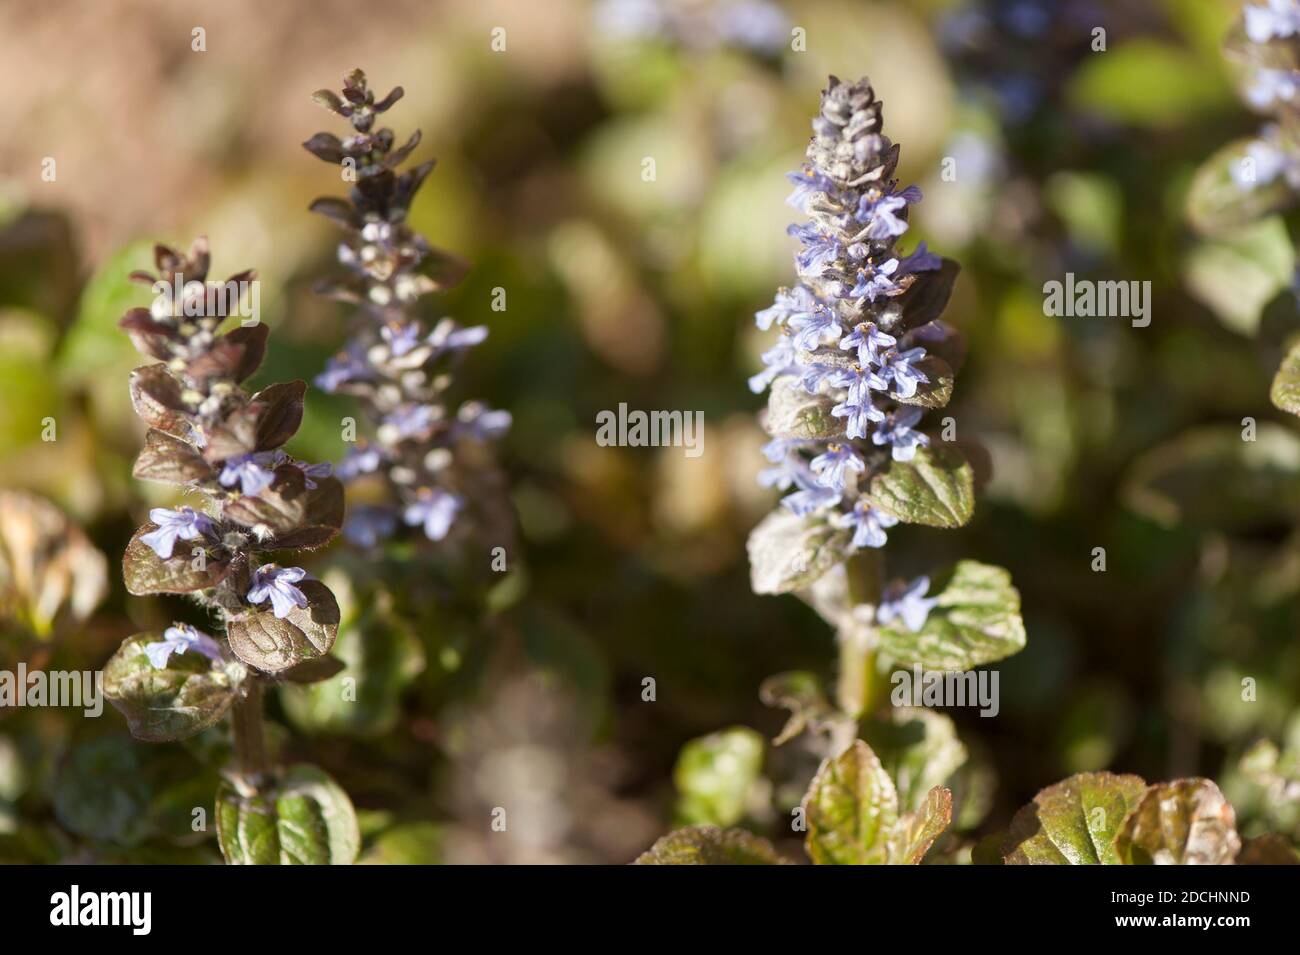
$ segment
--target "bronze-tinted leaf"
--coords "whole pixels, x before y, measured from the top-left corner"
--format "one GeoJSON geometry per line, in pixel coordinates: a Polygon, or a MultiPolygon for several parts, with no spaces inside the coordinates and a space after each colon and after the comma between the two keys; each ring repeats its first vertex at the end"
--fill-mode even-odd
{"type": "MultiPolygon", "coordinates": [[[[153,319],[148,308],[134,308],[129,310],[119,322],[119,327],[127,331],[137,349],[143,353],[162,361],[168,360],[172,356],[168,344],[180,340],[180,336],[176,329],[153,319]]],[[[152,282],[152,276],[145,276],[152,282]]]]}
{"type": "Polygon", "coordinates": [[[192,416],[182,397],[181,385],[162,363],[137,368],[130,375],[129,390],[133,406],[138,416],[150,426],[178,437],[187,437],[191,431],[192,416]]]}
{"type": "Polygon", "coordinates": [[[256,432],[255,445],[257,451],[273,450],[282,446],[295,435],[303,419],[306,382],[299,380],[290,382],[274,384],[258,392],[251,400],[254,405],[264,406],[258,417],[256,432]]]}
{"type": "Polygon", "coordinates": [[[265,610],[254,607],[242,616],[230,620],[227,630],[231,649],[244,663],[269,673],[277,673],[327,653],[334,643],[340,618],[339,608],[333,595],[325,585],[316,580],[305,580],[297,585],[310,602],[306,608],[295,608],[283,619],[275,617],[268,603],[265,610]]]}
{"type": "Polygon", "coordinates": [[[373,106],[374,112],[379,113],[385,112],[398,102],[404,96],[404,90],[400,85],[392,89],[384,98],[376,102],[373,106]]]}
{"type": "Polygon", "coordinates": [[[636,865],[779,865],[788,863],[767,840],[740,829],[722,829],[712,826],[692,826],[673,831],[657,840],[654,845],[635,860],[636,865]]]}
{"type": "Polygon", "coordinates": [[[350,113],[350,109],[345,112],[345,106],[337,94],[327,89],[322,89],[315,91],[312,95],[313,101],[324,108],[336,114],[345,116],[350,113]]]}
{"type": "Polygon", "coordinates": [[[250,403],[233,409],[226,417],[224,421],[207,429],[207,440],[202,453],[207,460],[214,463],[250,453],[256,449],[258,424],[261,416],[266,410],[266,405],[250,403]]]}
{"type": "Polygon", "coordinates": [[[1115,850],[1124,864],[1173,864],[1224,865],[1233,863],[1241,847],[1241,841],[1236,830],[1235,812],[1216,785],[1208,779],[1188,778],[1151,786],[1125,819],[1115,841],[1115,850]]]}
{"type": "Polygon", "coordinates": [[[217,338],[207,352],[189,363],[186,370],[191,377],[201,380],[228,380],[242,382],[256,372],[265,357],[269,328],[263,324],[259,323],[255,325],[243,326],[217,338]]]}
{"type": "Polygon", "coordinates": [[[218,721],[228,710],[246,673],[244,665],[231,659],[217,665],[198,652],[172,653],[164,669],[155,668],[147,657],[146,646],[164,638],[159,633],[142,633],[127,639],[103,669],[103,693],[127,720],[132,735],[139,739],[152,742],[175,741],[195,735],[218,721]]]}
{"type": "Polygon", "coordinates": [[[916,282],[897,300],[903,311],[903,322],[905,326],[911,328],[923,325],[940,317],[948,302],[960,267],[955,261],[944,258],[940,270],[916,273],[916,282]]]}
{"type": "Polygon", "coordinates": [[[344,670],[345,666],[343,661],[334,656],[328,654],[306,660],[280,673],[279,679],[302,684],[311,684],[320,682],[330,679],[344,670]]]}
{"type": "Polygon", "coordinates": [[[1115,837],[1130,810],[1138,804],[1146,791],[1145,781],[1137,776],[1098,772],[1077,774],[1042,790],[1013,817],[1003,848],[1006,863],[1014,865],[1115,865],[1124,863],[1115,849],[1115,837]]]}
{"type": "Polygon", "coordinates": [[[342,199],[334,197],[321,197],[313,201],[309,207],[309,211],[321,214],[345,229],[356,229],[360,227],[361,223],[360,215],[352,204],[342,199]]]}
{"type": "Polygon", "coordinates": [[[307,141],[303,143],[303,147],[322,160],[332,163],[340,163],[345,154],[342,143],[336,135],[323,132],[314,135],[307,141]]]}
{"type": "Polygon", "coordinates": [[[342,525],[344,514],[344,496],[342,484],[335,478],[316,479],[317,487],[311,490],[306,489],[301,470],[292,465],[284,465],[276,470],[277,479],[273,485],[255,496],[238,498],[229,502],[224,511],[226,518],[254,530],[260,542],[253,545],[258,551],[320,547],[332,540],[342,525]]]}
{"type": "Polygon", "coordinates": [[[177,484],[187,484],[208,479],[213,475],[212,467],[192,445],[181,439],[156,429],[150,429],[146,436],[146,442],[135,463],[133,474],[138,479],[177,484]]]}
{"type": "Polygon", "coordinates": [[[188,593],[215,587],[229,572],[229,563],[209,557],[200,562],[191,553],[193,547],[200,546],[198,541],[181,541],[170,559],[162,560],[140,537],[157,529],[157,525],[150,521],[136,531],[126,549],[123,560],[123,576],[128,592],[136,596],[169,593],[179,594],[188,593]]]}

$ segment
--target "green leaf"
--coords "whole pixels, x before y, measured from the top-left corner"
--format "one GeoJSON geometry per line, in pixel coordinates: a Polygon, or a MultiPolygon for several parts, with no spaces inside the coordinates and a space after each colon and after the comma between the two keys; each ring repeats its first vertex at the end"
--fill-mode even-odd
{"type": "Polygon", "coordinates": [[[1234,810],[1214,783],[1208,779],[1191,778],[1151,785],[1124,820],[1115,842],[1115,849],[1124,864],[1179,864],[1224,865],[1233,863],[1241,847],[1241,840],[1237,833],[1234,810]]]}
{"type": "Polygon", "coordinates": [[[166,560],[159,558],[152,548],[139,538],[156,529],[157,525],[149,522],[136,531],[126,549],[123,560],[123,577],[128,592],[136,596],[158,594],[184,594],[215,587],[226,575],[230,566],[228,562],[209,559],[198,569],[188,547],[197,546],[195,542],[178,541],[172,557],[166,560]]]}
{"type": "Polygon", "coordinates": [[[296,585],[308,599],[308,607],[293,609],[282,619],[275,616],[271,609],[261,610],[251,607],[244,615],[229,620],[227,630],[231,649],[243,662],[264,672],[277,673],[329,652],[336,638],[340,617],[338,605],[333,595],[325,585],[315,580],[305,580],[296,585]]]}
{"type": "Polygon", "coordinates": [[[1211,113],[1230,101],[1232,91],[1216,70],[1210,69],[1194,54],[1178,45],[1153,39],[1142,38],[1126,40],[1101,53],[1085,58],[1072,77],[1067,95],[1071,105],[1094,112],[1112,121],[1156,128],[1171,128],[1188,124],[1196,117],[1211,113]]]}
{"type": "Polygon", "coordinates": [[[903,815],[889,841],[890,864],[920,864],[925,855],[938,837],[948,828],[952,821],[952,793],[944,787],[935,787],[927,792],[921,804],[915,811],[903,815]]]}
{"type": "Polygon", "coordinates": [[[891,858],[889,843],[899,822],[898,799],[895,787],[876,755],[864,741],[857,740],[840,755],[823,761],[804,798],[803,804],[807,826],[806,848],[814,864],[887,864],[891,858]]]}
{"type": "Polygon", "coordinates": [[[808,393],[797,378],[786,376],[778,379],[772,384],[764,426],[770,435],[780,438],[806,440],[825,439],[843,435],[845,431],[843,420],[830,415],[834,402],[825,395],[808,393]]]}
{"type": "Polygon", "coordinates": [[[1020,597],[1007,571],[998,567],[967,560],[958,562],[946,579],[940,578],[932,589],[937,600],[920,631],[912,632],[900,619],[878,628],[881,652],[894,663],[905,666],[918,665],[928,670],[961,671],[1006,658],[1022,650],[1027,639],[1020,613],[1020,597]]]}
{"type": "Polygon", "coordinates": [[[1255,140],[1243,137],[1220,148],[1199,167],[1192,181],[1187,200],[1187,215],[1192,224],[1202,235],[1211,236],[1229,232],[1282,208],[1294,200],[1294,195],[1282,175],[1266,182],[1256,181],[1247,185],[1239,184],[1233,176],[1253,167],[1254,161],[1248,156],[1248,149],[1255,140]]]}
{"type": "Polygon", "coordinates": [[[159,633],[142,633],[127,639],[105,666],[103,673],[103,693],[125,717],[132,734],[138,739],[153,742],[173,741],[193,736],[220,720],[230,706],[246,673],[244,666],[235,660],[217,666],[198,652],[172,653],[164,669],[156,669],[149,661],[145,649],[148,644],[163,639],[159,633]]]}
{"type": "Polygon", "coordinates": [[[1270,391],[1270,398],[1274,405],[1280,409],[1295,415],[1300,415],[1300,344],[1296,344],[1286,356],[1273,380],[1270,391]]]}
{"type": "Polygon", "coordinates": [[[1014,816],[1003,849],[1006,864],[1121,864],[1122,860],[1116,850],[1115,839],[1128,812],[1139,803],[1145,791],[1145,783],[1140,777],[1103,772],[1078,774],[1043,790],[1014,816]]]}
{"type": "Polygon", "coordinates": [[[778,507],[753,529],[748,539],[747,548],[750,561],[752,590],[758,594],[776,594],[787,593],[810,585],[844,557],[849,535],[847,531],[833,527],[823,516],[798,517],[783,507],[778,507]]]}
{"type": "Polygon", "coordinates": [[[1128,508],[1168,528],[1183,523],[1228,532],[1245,532],[1280,523],[1291,524],[1300,513],[1300,438],[1282,426],[1267,422],[1258,422],[1254,441],[1243,440],[1242,430],[1235,427],[1207,427],[1189,431],[1145,453],[1132,467],[1122,493],[1128,508]]]}
{"type": "Polygon", "coordinates": [[[888,775],[894,780],[900,807],[903,811],[918,811],[925,804],[932,790],[946,784],[967,761],[968,753],[964,744],[958,739],[953,721],[947,715],[926,708],[893,706],[884,717],[864,723],[861,729],[862,738],[878,756],[888,775]]]}
{"type": "Polygon", "coordinates": [[[683,824],[707,824],[725,827],[739,823],[750,806],[755,784],[759,781],[764,755],[764,743],[761,734],[746,727],[734,727],[692,740],[683,746],[674,769],[674,779],[679,795],[677,813],[683,824]]]}
{"type": "Polygon", "coordinates": [[[325,772],[313,766],[297,765],[287,770],[279,781],[267,791],[242,795],[230,781],[224,781],[218,791],[216,819],[219,842],[224,856],[229,864],[326,864],[347,865],[355,861],[360,845],[360,836],[355,812],[347,795],[325,772]]]}
{"type": "Polygon", "coordinates": [[[973,471],[960,452],[950,447],[920,447],[911,462],[889,461],[882,470],[871,478],[866,494],[871,504],[905,522],[944,528],[960,527],[970,520],[974,507],[973,471]]]}
{"type": "Polygon", "coordinates": [[[648,850],[634,861],[639,865],[763,865],[788,864],[768,841],[743,830],[735,829],[721,829],[711,826],[694,826],[677,830],[661,838],[648,850]]]}

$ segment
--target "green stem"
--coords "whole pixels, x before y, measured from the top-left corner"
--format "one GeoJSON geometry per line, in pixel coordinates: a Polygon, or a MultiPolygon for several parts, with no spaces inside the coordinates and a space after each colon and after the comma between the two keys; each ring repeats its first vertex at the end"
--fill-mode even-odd
{"type": "MultiPolygon", "coordinates": [[[[856,623],[842,628],[839,634],[839,671],[837,687],[837,700],[841,710],[857,719],[872,711],[882,697],[885,681],[877,670],[876,651],[877,641],[874,624],[856,623]]],[[[868,619],[872,619],[883,589],[883,558],[877,550],[863,550],[854,555],[846,564],[849,604],[855,609],[866,607],[860,614],[868,619]]]]}
{"type": "Polygon", "coordinates": [[[257,675],[250,675],[243,695],[235,701],[231,709],[232,740],[236,763],[240,773],[249,782],[255,784],[258,779],[269,770],[270,766],[264,727],[263,704],[263,682],[257,675]]]}

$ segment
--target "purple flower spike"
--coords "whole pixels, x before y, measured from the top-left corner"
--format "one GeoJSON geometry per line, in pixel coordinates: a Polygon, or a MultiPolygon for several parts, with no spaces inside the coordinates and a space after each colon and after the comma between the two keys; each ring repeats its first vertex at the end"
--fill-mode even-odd
{"type": "Polygon", "coordinates": [[[274,616],[281,619],[285,618],[295,609],[307,608],[309,602],[305,594],[295,585],[308,577],[306,571],[298,567],[281,568],[273,563],[258,567],[254,572],[247,598],[254,605],[270,600],[274,616]]]}
{"type": "Polygon", "coordinates": [[[213,533],[214,524],[207,515],[186,506],[173,510],[162,508],[155,508],[150,511],[150,520],[158,525],[157,529],[141,536],[141,540],[153,550],[159,558],[166,560],[172,557],[176,540],[195,540],[213,533]]]}

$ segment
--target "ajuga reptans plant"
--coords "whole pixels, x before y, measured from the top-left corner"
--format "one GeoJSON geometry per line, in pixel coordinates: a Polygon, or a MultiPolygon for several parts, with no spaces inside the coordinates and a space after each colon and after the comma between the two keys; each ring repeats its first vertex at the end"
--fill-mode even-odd
{"type": "MultiPolygon", "coordinates": [[[[936,577],[884,583],[884,547],[905,523],[956,528],[972,516],[973,483],[970,466],[943,433],[924,428],[924,414],[946,405],[961,352],[956,332],[940,321],[957,268],[919,247],[907,256],[896,249],[918,190],[898,190],[893,175],[899,152],[881,132],[881,105],[866,80],[846,86],[832,76],[791,201],[810,221],[791,227],[803,246],[797,257],[798,282],[757,317],[761,328],[776,327],[780,336],[752,385],[772,388],[766,418],[772,467],[762,478],[787,492],[779,508],[754,531],[750,544],[754,589],[760,593],[798,592],[838,631],[842,659],[837,704],[829,703],[811,673],[787,673],[769,679],[760,692],[764,701],[792,712],[776,744],[798,739],[823,758],[790,822],[815,864],[906,864],[969,861],[985,864],[1222,864],[1297,860],[1287,841],[1271,835],[1242,843],[1232,808],[1212,781],[1192,778],[1150,785],[1137,776],[1084,772],[1047,788],[1014,816],[1007,829],[977,842],[961,834],[981,822],[968,753],[948,716],[920,706],[888,705],[879,678],[889,668],[960,671],[1007,657],[1025,644],[1017,594],[1003,570],[966,560],[936,577]]],[[[645,864],[777,864],[789,861],[766,839],[736,827],[754,793],[718,777],[720,766],[756,774],[762,761],[755,732],[739,729],[691,741],[678,764],[676,780],[703,823],[670,832],[636,861],[645,864]],[[690,793],[695,767],[703,767],[704,786],[690,793]]]]}
{"type": "Polygon", "coordinates": [[[922,198],[915,187],[900,189],[894,175],[900,150],[882,133],[882,105],[866,80],[850,85],[831,78],[802,169],[790,175],[796,187],[788,202],[807,217],[789,230],[799,241],[796,284],[779,290],[773,305],[757,314],[759,328],[776,330],[776,343],[762,356],[766,369],[751,380],[753,390],[771,389],[763,423],[771,439],[764,449],[771,464],[760,480],[786,492],[777,509],[756,528],[749,542],[753,587],[758,594],[801,592],[837,630],[843,651],[839,701],[843,711],[858,716],[880,702],[873,690],[885,665],[961,671],[1014,654],[1025,644],[1017,594],[1004,570],[967,560],[937,577],[886,582],[884,548],[897,525],[911,523],[951,529],[967,523],[974,509],[974,473],[955,442],[955,419],[933,420],[949,400],[963,353],[961,334],[941,320],[958,268],[919,244],[907,255],[898,246],[908,230],[908,207],[922,198]]]}
{"type": "Polygon", "coordinates": [[[484,445],[509,430],[510,414],[471,400],[451,409],[446,398],[455,370],[468,350],[488,337],[486,327],[461,327],[448,317],[428,328],[416,310],[423,295],[455,285],[465,272],[462,263],[433,247],[406,224],[411,202],[435,163],[428,161],[401,172],[398,168],[421,141],[418,130],[399,147],[390,128],[375,128],[376,120],[403,96],[399,86],[377,102],[361,69],[345,74],[341,96],[325,89],[313,94],[316,102],[349,122],[352,132],[345,138],[319,132],[303,145],[313,155],[340,168],[344,181],[352,183],[347,199],[326,196],[312,203],[311,209],[328,217],[345,232],[337,253],[346,274],[320,287],[322,292],[358,308],[355,333],[316,381],[323,390],[356,396],[373,428],[369,437],[359,437],[338,468],[338,476],[347,483],[373,478],[385,487],[381,499],[353,507],[344,532],[351,542],[370,549],[401,532],[432,542],[451,542],[478,526],[504,547],[510,521],[503,517],[499,476],[484,445]]]}
{"type": "MultiPolygon", "coordinates": [[[[887,580],[883,548],[904,523],[952,529],[968,522],[973,511],[974,471],[953,440],[953,419],[927,428],[926,415],[947,405],[963,350],[960,334],[941,320],[958,268],[919,245],[906,254],[898,245],[908,231],[908,207],[921,199],[917,188],[900,189],[894,175],[900,150],[882,132],[882,105],[867,80],[847,85],[832,77],[822,99],[803,167],[790,176],[796,187],[788,201],[807,218],[788,230],[799,240],[794,285],[778,290],[774,304],[757,314],[759,328],[777,333],[750,388],[771,391],[763,418],[770,466],[759,479],[785,493],[775,509],[750,535],[752,589],[759,594],[797,593],[835,628],[841,650],[836,702],[830,704],[812,673],[789,673],[770,678],[760,692],[765,701],[792,711],[777,745],[796,739],[823,759],[801,807],[808,851],[815,862],[916,864],[954,819],[952,779],[967,757],[947,716],[888,705],[886,676],[892,668],[963,671],[1004,658],[1025,645],[1018,596],[1005,570],[968,560],[930,577],[887,580]],[[884,767],[900,757],[878,741],[881,731],[895,744],[909,737],[945,755],[923,775],[932,784],[900,791],[884,767]],[[879,817],[871,833],[851,834],[846,800],[867,798],[879,817]]],[[[673,856],[693,843],[707,856],[717,840],[740,839],[759,861],[772,861],[743,834],[696,828],[671,835],[641,861],[685,861],[673,856]]]]}
{"type": "Polygon", "coordinates": [[[153,742],[181,741],[229,718],[233,757],[216,796],[216,826],[222,852],[231,863],[351,863],[358,849],[357,823],[348,797],[325,773],[309,765],[279,766],[268,745],[262,702],[265,687],[281,680],[310,682],[333,675],[339,663],[328,655],[338,630],[339,608],[331,591],[295,563],[299,553],[322,547],[336,536],[343,520],[343,488],[326,467],[299,461],[283,449],[302,423],[306,383],[271,384],[250,396],[240,385],[258,369],[267,350],[268,328],[256,321],[221,332],[236,299],[256,277],[248,271],[221,283],[208,283],[209,255],[206,240],[198,239],[186,255],[160,245],[154,250],[158,276],[136,271],[131,278],[155,286],[152,307],[131,309],[120,323],[149,362],[132,372],[128,389],[136,412],[148,427],[145,445],[134,466],[135,477],[179,487],[187,502],[151,510],[150,520],[133,535],[124,556],[123,573],[128,592],[137,595],[188,595],[208,616],[202,623],[176,622],[165,630],[128,637],[104,669],[104,689],[137,738],[153,742]]]}

